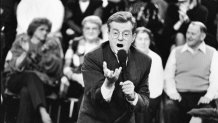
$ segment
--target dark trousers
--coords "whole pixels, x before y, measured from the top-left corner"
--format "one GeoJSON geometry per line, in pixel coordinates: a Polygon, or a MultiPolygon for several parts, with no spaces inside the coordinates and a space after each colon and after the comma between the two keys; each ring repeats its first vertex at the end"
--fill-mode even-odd
{"type": "Polygon", "coordinates": [[[136,123],[153,123],[153,119],[155,119],[155,123],[157,119],[154,118],[156,117],[158,112],[160,109],[161,96],[160,96],[156,98],[150,98],[149,101],[149,105],[148,109],[144,112],[137,112],[135,115],[136,119],[136,123]]]}
{"type": "Polygon", "coordinates": [[[19,94],[20,96],[20,103],[18,115],[17,119],[17,123],[32,123],[32,122],[36,123],[41,122],[39,112],[38,110],[39,106],[43,106],[44,107],[46,106],[45,97],[44,87],[43,83],[39,77],[36,74],[32,72],[20,72],[12,75],[11,76],[8,82],[7,88],[14,93],[19,94]]]}
{"type": "MultiPolygon", "coordinates": [[[[206,92],[193,93],[189,92],[184,92],[186,93],[180,93],[182,100],[180,102],[173,100],[172,100],[167,97],[166,98],[164,105],[164,115],[165,123],[189,123],[190,120],[192,116],[187,114],[187,112],[191,110],[192,108],[196,108],[209,107],[207,108],[213,107],[215,106],[215,102],[213,100],[211,103],[207,104],[203,104],[197,105],[198,101],[199,101],[200,97],[204,96],[206,92]]],[[[207,121],[203,120],[203,123],[212,123],[207,121]]]]}

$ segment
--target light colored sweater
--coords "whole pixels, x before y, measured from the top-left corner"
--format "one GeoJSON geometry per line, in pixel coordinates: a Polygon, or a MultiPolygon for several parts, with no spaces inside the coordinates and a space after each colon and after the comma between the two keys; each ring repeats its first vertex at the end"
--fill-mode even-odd
{"type": "Polygon", "coordinates": [[[193,53],[187,51],[181,52],[182,48],[182,47],[177,49],[176,52],[176,66],[175,77],[176,87],[179,92],[185,92],[190,91],[194,92],[207,91],[207,90],[209,86],[209,82],[210,68],[213,54],[213,50],[210,47],[206,46],[206,52],[203,52],[199,50],[194,54],[191,54],[193,53]]]}

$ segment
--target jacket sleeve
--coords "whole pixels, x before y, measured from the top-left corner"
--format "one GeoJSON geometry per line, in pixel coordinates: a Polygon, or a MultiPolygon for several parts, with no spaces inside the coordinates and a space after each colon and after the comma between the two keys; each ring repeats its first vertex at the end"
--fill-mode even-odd
{"type": "Polygon", "coordinates": [[[103,99],[103,97],[101,93],[101,87],[105,79],[104,75],[103,74],[103,66],[102,68],[103,63],[100,62],[99,58],[97,58],[98,55],[90,53],[89,53],[85,55],[84,62],[82,68],[83,78],[85,86],[85,94],[91,99],[92,103],[96,104],[100,104],[105,103],[107,102],[103,99]]]}
{"type": "Polygon", "coordinates": [[[149,95],[148,82],[148,78],[150,71],[151,64],[151,60],[148,56],[148,59],[146,65],[148,67],[144,68],[146,69],[140,82],[139,85],[138,84],[135,88],[135,90],[138,95],[138,101],[135,107],[136,112],[137,111],[141,111],[139,112],[143,111],[148,108],[149,104],[149,95]]]}

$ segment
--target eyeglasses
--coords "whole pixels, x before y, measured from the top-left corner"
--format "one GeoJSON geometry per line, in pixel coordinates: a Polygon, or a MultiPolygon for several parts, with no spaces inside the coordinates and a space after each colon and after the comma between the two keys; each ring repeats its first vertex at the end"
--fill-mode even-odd
{"type": "MultiPolygon", "coordinates": [[[[125,39],[129,39],[130,38],[132,33],[129,31],[126,31],[122,32],[122,38],[125,39]]],[[[112,29],[111,34],[114,39],[118,39],[120,34],[120,32],[118,31],[113,31],[112,29]]]]}

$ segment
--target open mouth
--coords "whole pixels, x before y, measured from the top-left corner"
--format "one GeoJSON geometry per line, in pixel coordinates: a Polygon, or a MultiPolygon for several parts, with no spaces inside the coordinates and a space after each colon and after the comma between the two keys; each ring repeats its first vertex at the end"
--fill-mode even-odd
{"type": "Polygon", "coordinates": [[[117,47],[122,48],[123,46],[123,44],[117,44],[117,47]]]}

